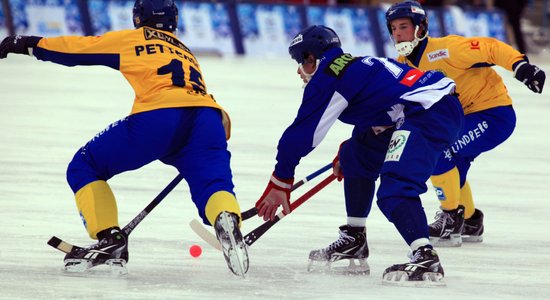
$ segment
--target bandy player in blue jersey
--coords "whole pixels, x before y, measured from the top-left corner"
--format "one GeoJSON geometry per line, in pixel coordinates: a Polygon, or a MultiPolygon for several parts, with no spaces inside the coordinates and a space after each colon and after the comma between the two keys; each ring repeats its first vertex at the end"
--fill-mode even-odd
{"type": "Polygon", "coordinates": [[[429,242],[428,225],[419,195],[427,191],[426,182],[429,178],[441,153],[456,139],[463,124],[463,109],[454,93],[455,83],[441,73],[433,71],[423,72],[390,59],[374,57],[355,57],[342,51],[339,38],[333,30],[324,26],[311,26],[301,31],[290,44],[289,52],[299,65],[298,72],[306,84],[302,101],[295,120],[284,132],[278,143],[277,163],[265,191],[256,204],[260,215],[267,219],[273,219],[280,205],[285,213],[289,212],[289,201],[295,170],[300,160],[313,150],[323,139],[332,125],[338,120],[354,126],[352,136],[341,147],[339,156],[344,178],[347,224],[340,227],[340,238],[327,248],[310,252],[310,259],[325,263],[343,259],[360,259],[360,273],[369,272],[365,260],[368,255],[365,224],[371,208],[375,187],[375,180],[380,176],[380,184],[377,194],[377,204],[389,221],[393,223],[412,251],[413,260],[409,263],[393,265],[385,270],[383,277],[385,283],[442,285],[444,273],[437,254],[429,242]]]}

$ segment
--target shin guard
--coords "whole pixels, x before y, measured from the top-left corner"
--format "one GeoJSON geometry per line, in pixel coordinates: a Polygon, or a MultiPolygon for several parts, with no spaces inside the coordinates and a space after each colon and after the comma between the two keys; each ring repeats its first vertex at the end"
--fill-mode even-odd
{"type": "Polygon", "coordinates": [[[85,226],[91,238],[97,239],[96,234],[101,230],[112,227],[119,227],[118,222],[118,212],[115,198],[107,182],[99,180],[89,183],[76,192],[75,197],[78,210],[85,226]]]}
{"type": "Polygon", "coordinates": [[[431,181],[435,189],[442,208],[444,210],[452,210],[457,208],[459,204],[460,198],[460,179],[458,170],[455,166],[454,168],[445,173],[439,175],[435,175],[431,176],[431,181]]]}

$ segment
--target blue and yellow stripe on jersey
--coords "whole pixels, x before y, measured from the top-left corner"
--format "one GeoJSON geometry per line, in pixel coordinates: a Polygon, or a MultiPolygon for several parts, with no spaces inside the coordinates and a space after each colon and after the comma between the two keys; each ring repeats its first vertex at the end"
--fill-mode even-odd
{"type": "Polygon", "coordinates": [[[512,47],[493,38],[477,37],[469,38],[453,35],[440,38],[429,38],[419,45],[419,52],[413,61],[403,56],[397,57],[399,61],[423,70],[438,70],[456,82],[456,91],[466,114],[480,111],[495,107],[511,105],[512,101],[508,94],[502,79],[491,67],[497,65],[511,71],[514,63],[525,58],[524,56],[512,47]]]}
{"type": "Polygon", "coordinates": [[[47,38],[42,38],[32,53],[40,60],[49,61],[68,66],[85,65],[104,65],[120,71],[135,91],[134,103],[130,114],[134,114],[164,108],[187,107],[213,107],[221,110],[224,117],[227,138],[229,138],[229,121],[227,115],[211,94],[208,94],[198,62],[189,49],[170,32],[156,30],[148,27],[144,27],[137,29],[108,32],[102,36],[66,36],[47,38]]]}

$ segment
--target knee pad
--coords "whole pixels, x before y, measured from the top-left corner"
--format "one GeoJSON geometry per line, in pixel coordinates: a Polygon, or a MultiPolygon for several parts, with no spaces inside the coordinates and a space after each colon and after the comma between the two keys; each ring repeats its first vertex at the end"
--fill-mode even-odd
{"type": "Polygon", "coordinates": [[[69,164],[66,173],[66,178],[69,185],[72,190],[75,194],[85,186],[92,182],[99,180],[99,179],[92,167],[86,160],[79,150],[75,155],[69,164]]]}

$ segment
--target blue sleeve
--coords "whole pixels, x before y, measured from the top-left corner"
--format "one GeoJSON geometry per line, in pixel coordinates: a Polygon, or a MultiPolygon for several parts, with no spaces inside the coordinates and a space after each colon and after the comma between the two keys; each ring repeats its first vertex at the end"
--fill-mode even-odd
{"type": "Polygon", "coordinates": [[[278,143],[278,152],[276,158],[277,162],[275,166],[275,175],[280,178],[286,179],[294,177],[295,169],[301,159],[311,152],[315,147],[314,141],[316,132],[318,132],[320,123],[329,123],[332,125],[338,116],[327,116],[335,119],[322,122],[321,118],[327,118],[325,113],[330,102],[331,93],[320,87],[320,85],[315,85],[310,81],[304,92],[302,103],[298,111],[297,116],[293,122],[284,132],[278,143]]]}

